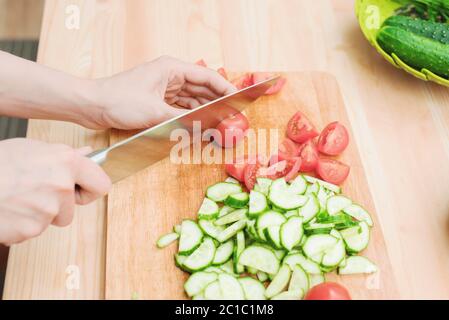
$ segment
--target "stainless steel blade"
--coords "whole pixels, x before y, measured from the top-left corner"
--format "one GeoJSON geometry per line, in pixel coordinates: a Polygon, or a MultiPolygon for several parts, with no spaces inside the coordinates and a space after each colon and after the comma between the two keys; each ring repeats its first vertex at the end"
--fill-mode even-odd
{"type": "Polygon", "coordinates": [[[265,93],[276,81],[279,77],[274,77],[267,80],[241,90],[237,92],[220,98],[172,119],[168,120],[109,147],[91,153],[88,157],[100,165],[110,177],[113,183],[119,181],[163,159],[169,155],[171,148],[179,141],[170,141],[170,136],[173,130],[180,129],[186,129],[191,133],[194,121],[200,121],[202,130],[216,127],[219,122],[237,113],[242,111],[249,105],[265,93]]]}

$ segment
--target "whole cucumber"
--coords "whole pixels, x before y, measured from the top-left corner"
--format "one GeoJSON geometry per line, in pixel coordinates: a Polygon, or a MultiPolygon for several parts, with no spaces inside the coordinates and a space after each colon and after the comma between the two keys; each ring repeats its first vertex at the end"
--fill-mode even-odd
{"type": "Polygon", "coordinates": [[[412,32],[419,35],[438,41],[445,44],[449,44],[449,24],[441,23],[419,19],[403,16],[398,15],[396,16],[392,16],[384,21],[383,26],[399,27],[412,32]]]}
{"type": "Polygon", "coordinates": [[[420,70],[425,68],[438,75],[449,78],[449,45],[424,37],[398,27],[383,26],[377,35],[377,40],[379,45],[389,54],[395,53],[403,62],[416,69],[420,70]]]}

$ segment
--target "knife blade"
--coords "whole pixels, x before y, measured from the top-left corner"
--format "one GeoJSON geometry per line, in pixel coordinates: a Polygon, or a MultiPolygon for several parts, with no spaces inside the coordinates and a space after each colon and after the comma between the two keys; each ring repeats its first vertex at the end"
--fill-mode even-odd
{"type": "Polygon", "coordinates": [[[202,131],[213,127],[214,128],[223,120],[233,115],[242,111],[249,105],[261,96],[275,83],[279,76],[276,76],[210,102],[190,111],[145,130],[113,145],[109,147],[95,151],[86,156],[102,167],[114,183],[142,170],[151,165],[163,159],[169,155],[171,148],[179,141],[171,141],[170,136],[174,129],[183,129],[192,132],[195,121],[200,121],[202,131]]]}

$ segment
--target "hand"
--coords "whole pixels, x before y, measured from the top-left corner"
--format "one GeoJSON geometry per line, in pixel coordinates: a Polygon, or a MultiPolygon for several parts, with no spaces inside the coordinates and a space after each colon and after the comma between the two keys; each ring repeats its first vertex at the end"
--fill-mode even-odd
{"type": "Polygon", "coordinates": [[[99,166],[84,156],[91,151],[89,147],[76,150],[62,144],[52,144],[26,139],[11,139],[0,142],[0,242],[8,245],[20,242],[38,235],[44,231],[49,224],[60,226],[66,226],[72,221],[75,203],[83,205],[91,202],[103,195],[109,190],[111,183],[108,177],[99,166]],[[79,185],[80,189],[75,192],[75,185],[79,185]]]}
{"type": "Polygon", "coordinates": [[[187,63],[168,57],[162,57],[150,62],[139,66],[135,68],[108,78],[96,80],[98,89],[98,101],[101,108],[101,114],[93,122],[81,123],[88,127],[97,129],[102,128],[132,129],[147,128],[186,112],[186,109],[192,109],[235,91],[235,87],[227,81],[215,71],[201,66],[187,63]]]}

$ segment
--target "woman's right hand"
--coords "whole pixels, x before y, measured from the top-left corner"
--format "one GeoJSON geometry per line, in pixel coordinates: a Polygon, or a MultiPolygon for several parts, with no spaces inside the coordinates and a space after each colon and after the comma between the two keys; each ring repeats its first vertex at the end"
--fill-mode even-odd
{"type": "Polygon", "coordinates": [[[100,167],[84,156],[92,150],[85,147],[77,150],[63,144],[53,144],[27,139],[18,138],[0,142],[0,243],[8,245],[21,242],[25,240],[39,235],[51,224],[59,226],[66,226],[72,221],[75,204],[85,205],[91,202],[107,193],[111,185],[110,179],[100,167]],[[81,188],[75,189],[76,184],[81,188]]]}

